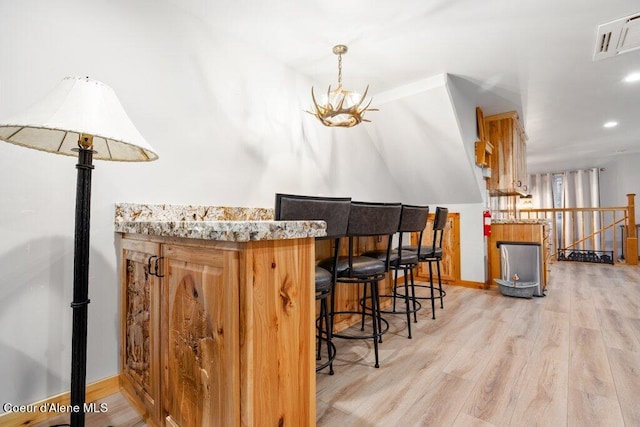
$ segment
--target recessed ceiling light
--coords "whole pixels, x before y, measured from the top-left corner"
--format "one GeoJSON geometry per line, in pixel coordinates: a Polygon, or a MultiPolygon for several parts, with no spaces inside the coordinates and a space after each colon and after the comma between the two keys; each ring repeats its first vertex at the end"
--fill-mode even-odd
{"type": "Polygon", "coordinates": [[[604,124],[603,127],[608,128],[612,128],[618,125],[618,122],[614,121],[609,121],[604,124]]]}
{"type": "Polygon", "coordinates": [[[640,72],[636,72],[629,74],[624,78],[624,82],[630,83],[638,81],[640,81],[640,72]]]}

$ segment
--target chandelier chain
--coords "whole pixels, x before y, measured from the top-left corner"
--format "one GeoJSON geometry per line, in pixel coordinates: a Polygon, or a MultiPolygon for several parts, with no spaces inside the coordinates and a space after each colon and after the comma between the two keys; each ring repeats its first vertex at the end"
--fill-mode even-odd
{"type": "Polygon", "coordinates": [[[338,86],[341,87],[342,85],[342,54],[339,54],[338,57],[338,86]]]}

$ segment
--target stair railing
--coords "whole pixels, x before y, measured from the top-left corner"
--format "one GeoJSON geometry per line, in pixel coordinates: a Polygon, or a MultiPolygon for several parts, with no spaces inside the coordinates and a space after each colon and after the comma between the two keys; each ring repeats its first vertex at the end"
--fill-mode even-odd
{"type": "Polygon", "coordinates": [[[635,194],[627,194],[627,206],[594,208],[527,208],[519,210],[519,217],[523,219],[548,219],[551,225],[549,233],[551,260],[557,260],[559,254],[565,254],[570,251],[600,253],[606,251],[611,251],[614,262],[625,262],[630,265],[638,265],[638,242],[635,218],[635,194]]]}

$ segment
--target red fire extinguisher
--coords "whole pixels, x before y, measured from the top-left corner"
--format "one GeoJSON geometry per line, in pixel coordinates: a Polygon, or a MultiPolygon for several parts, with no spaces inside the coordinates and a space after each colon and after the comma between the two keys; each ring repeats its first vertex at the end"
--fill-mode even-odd
{"type": "Polygon", "coordinates": [[[490,210],[484,210],[483,213],[483,222],[484,236],[486,237],[490,236],[491,232],[491,214],[490,210]]]}

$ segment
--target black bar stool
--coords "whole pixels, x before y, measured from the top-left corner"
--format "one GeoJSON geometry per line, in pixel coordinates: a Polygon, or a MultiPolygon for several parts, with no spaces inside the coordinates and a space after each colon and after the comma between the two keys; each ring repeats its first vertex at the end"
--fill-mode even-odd
{"type": "Polygon", "coordinates": [[[337,351],[332,340],[332,322],[328,308],[327,299],[332,296],[336,280],[338,256],[340,248],[340,240],[346,233],[351,203],[351,198],[340,198],[318,197],[283,194],[276,194],[275,209],[275,220],[324,220],[327,225],[327,236],[315,240],[333,239],[333,255],[329,260],[330,269],[315,266],[315,298],[320,301],[320,312],[316,324],[317,334],[316,359],[320,362],[316,366],[316,372],[329,366],[329,374],[334,375],[333,363],[337,351]],[[326,343],[327,353],[327,360],[322,361],[322,343],[326,343]]]}
{"type": "MultiPolygon", "coordinates": [[[[379,368],[378,343],[382,336],[388,329],[388,322],[381,317],[378,292],[378,283],[385,278],[389,268],[392,237],[398,228],[401,210],[401,203],[380,203],[352,202],[347,230],[347,235],[349,244],[348,256],[340,256],[335,268],[337,272],[336,284],[363,286],[363,299],[366,299],[367,287],[371,295],[371,307],[367,308],[363,305],[361,311],[336,311],[333,299],[331,309],[333,322],[336,315],[350,314],[358,314],[362,316],[362,334],[350,334],[346,331],[334,332],[334,337],[349,339],[372,339],[374,344],[375,368],[379,368]],[[386,262],[373,258],[359,255],[355,253],[354,238],[369,236],[387,236],[387,253],[386,262]],[[372,332],[368,333],[364,331],[364,317],[371,317],[372,332]]],[[[332,260],[321,261],[320,266],[331,269],[334,264],[332,260]]]]}
{"type": "MultiPolygon", "coordinates": [[[[433,224],[433,238],[431,246],[422,246],[420,240],[418,246],[405,246],[404,249],[415,251],[417,253],[419,262],[427,262],[429,266],[430,288],[430,297],[416,297],[416,299],[431,300],[432,310],[432,319],[435,319],[435,299],[440,299],[440,305],[443,310],[443,299],[446,294],[442,287],[441,276],[441,269],[440,264],[443,254],[442,244],[444,232],[448,217],[448,208],[437,207],[433,224]],[[432,264],[435,263],[437,268],[438,284],[438,288],[434,288],[432,264]]],[[[417,287],[427,287],[424,285],[414,285],[417,287]]]]}
{"type": "MultiPolygon", "coordinates": [[[[419,232],[419,243],[427,223],[429,208],[428,206],[415,206],[402,204],[400,222],[398,228],[398,247],[392,250],[390,256],[390,267],[394,273],[394,283],[392,295],[380,295],[380,298],[393,298],[392,310],[381,310],[382,313],[399,314],[406,314],[407,320],[408,338],[412,339],[411,328],[411,315],[413,312],[414,322],[417,322],[417,311],[422,307],[415,297],[415,285],[413,271],[417,266],[419,261],[418,254],[412,250],[406,249],[399,249],[403,247],[403,233],[419,232]],[[404,276],[404,294],[397,293],[398,283],[398,272],[402,269],[404,276]],[[401,310],[396,307],[396,297],[402,297],[405,301],[405,309],[401,310]]],[[[362,256],[370,256],[385,262],[387,255],[386,251],[378,251],[367,251],[362,256]]]]}

